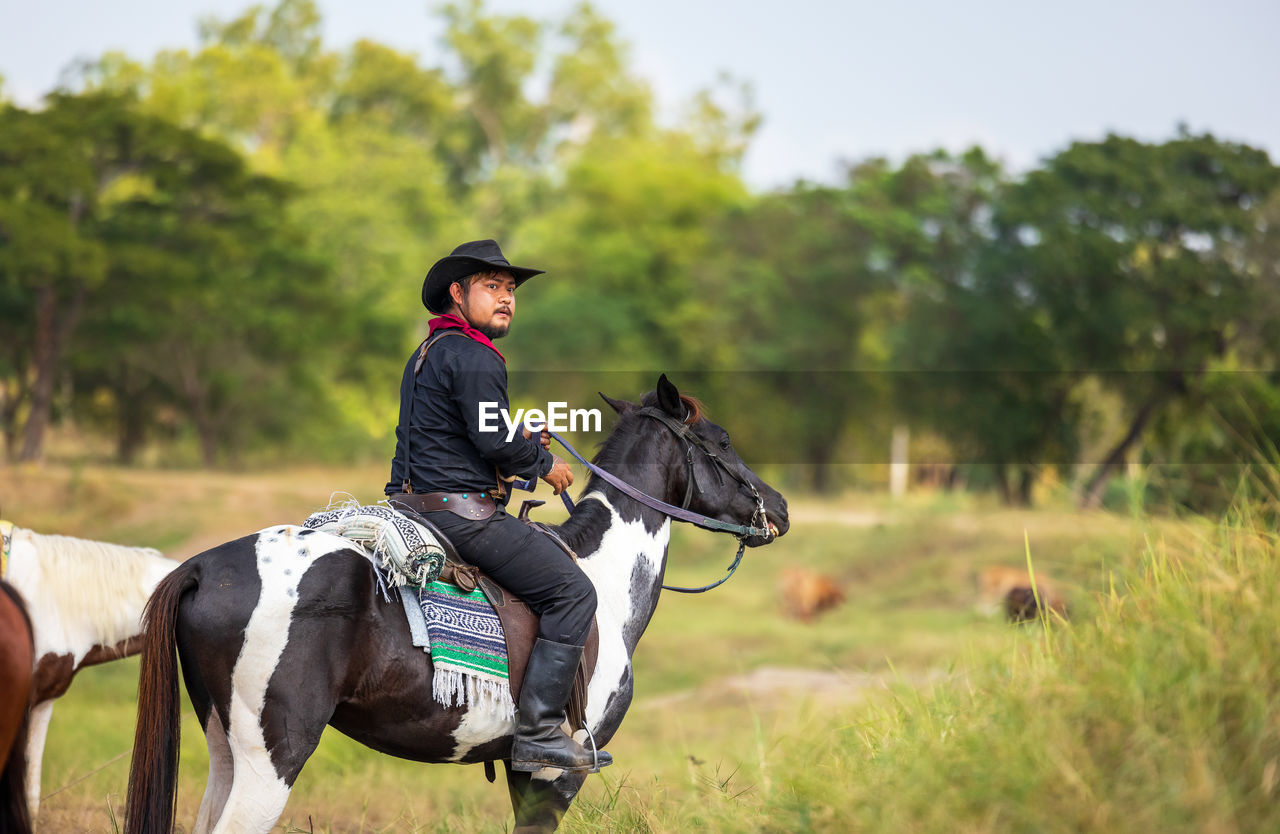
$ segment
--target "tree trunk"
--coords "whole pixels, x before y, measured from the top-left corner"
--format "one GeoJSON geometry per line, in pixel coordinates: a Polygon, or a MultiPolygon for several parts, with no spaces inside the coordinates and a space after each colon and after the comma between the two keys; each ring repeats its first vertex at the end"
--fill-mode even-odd
{"type": "Polygon", "coordinates": [[[49,423],[56,378],[61,364],[63,352],[76,325],[84,303],[85,291],[81,286],[74,291],[63,315],[59,315],[59,300],[53,286],[45,286],[39,292],[37,307],[37,329],[33,360],[35,375],[31,393],[31,407],[24,430],[23,448],[17,460],[24,461],[38,461],[43,453],[44,436],[49,423]]]}
{"type": "MultiPolygon", "coordinates": [[[[60,322],[58,293],[51,284],[40,289],[37,301],[37,328],[33,358],[35,376],[31,392],[31,407],[24,430],[23,448],[17,460],[24,461],[37,461],[43,454],[44,437],[50,418],[55,381],[65,347],[76,326],[84,302],[86,291],[82,283],[75,286],[60,322]]],[[[77,229],[86,207],[80,193],[71,194],[69,205],[69,220],[73,229],[77,229]]]]}
{"type": "Polygon", "coordinates": [[[117,433],[116,458],[119,463],[125,465],[132,465],[136,460],[137,454],[141,449],[145,440],[146,428],[145,421],[140,414],[131,409],[124,409],[121,414],[120,422],[117,433]]]}
{"type": "Polygon", "coordinates": [[[178,374],[179,389],[187,405],[189,416],[195,427],[200,445],[203,463],[210,468],[216,464],[218,447],[216,425],[210,394],[201,375],[198,362],[190,355],[188,350],[183,349],[173,357],[172,365],[178,374]]]}
{"type": "Polygon", "coordinates": [[[208,468],[216,467],[218,446],[215,434],[209,421],[205,419],[197,419],[197,429],[199,436],[203,463],[208,468]]]}
{"type": "Polygon", "coordinates": [[[500,167],[505,163],[507,154],[502,128],[501,120],[492,108],[473,100],[469,109],[479,125],[485,137],[488,148],[495,164],[495,168],[500,167]]]}
{"type": "Polygon", "coordinates": [[[196,429],[201,449],[203,463],[207,467],[216,466],[218,446],[216,434],[215,423],[208,406],[208,399],[203,389],[199,388],[193,392],[194,396],[190,398],[191,408],[191,416],[196,429]]]}
{"type": "Polygon", "coordinates": [[[1030,466],[1022,466],[1020,469],[1018,487],[1018,493],[1017,493],[1019,505],[1025,507],[1030,507],[1032,503],[1032,490],[1035,480],[1035,470],[1030,466]]]}
{"type": "Polygon", "coordinates": [[[835,432],[820,432],[809,437],[805,443],[805,459],[811,467],[809,474],[812,489],[819,493],[824,493],[832,487],[832,462],[834,443],[819,442],[819,437],[829,440],[835,436],[835,432]]]}
{"type": "Polygon", "coordinates": [[[110,385],[115,399],[118,418],[116,430],[116,458],[119,463],[127,465],[133,464],[145,443],[150,425],[148,418],[154,407],[154,398],[147,396],[151,386],[139,369],[126,362],[117,362],[110,385]]]}
{"type": "Polygon", "coordinates": [[[995,471],[998,490],[1002,503],[1006,505],[1012,505],[1013,501],[1013,495],[1010,483],[1008,472],[1004,464],[995,464],[995,471]]]}
{"type": "Polygon", "coordinates": [[[830,484],[830,470],[829,461],[824,457],[814,459],[811,472],[811,485],[815,492],[823,493],[827,490],[830,484]]]}
{"type": "Polygon", "coordinates": [[[18,414],[22,406],[27,401],[29,393],[25,383],[24,361],[14,364],[18,370],[12,383],[5,382],[3,404],[0,408],[0,421],[3,421],[3,430],[6,461],[15,461],[18,441],[18,414]]]}
{"type": "Polygon", "coordinates": [[[1128,450],[1139,437],[1160,406],[1166,402],[1172,393],[1167,388],[1159,391],[1140,408],[1124,438],[1114,447],[1086,484],[1080,503],[1080,508],[1095,508],[1100,506],[1105,489],[1111,475],[1125,461],[1128,450]]]}
{"type": "Polygon", "coordinates": [[[1031,495],[1035,479],[1035,467],[1028,465],[1009,464],[996,466],[997,484],[1002,503],[1011,506],[1029,507],[1031,503],[1031,495]]]}

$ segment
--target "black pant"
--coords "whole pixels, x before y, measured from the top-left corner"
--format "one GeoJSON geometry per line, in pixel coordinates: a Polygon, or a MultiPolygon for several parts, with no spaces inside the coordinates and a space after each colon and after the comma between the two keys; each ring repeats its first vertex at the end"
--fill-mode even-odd
{"type": "Polygon", "coordinates": [[[540,619],[539,638],[563,644],[584,647],[595,612],[597,602],[594,586],[568,555],[540,531],[502,511],[483,521],[464,519],[447,510],[429,513],[428,518],[441,529],[465,561],[475,565],[499,584],[523,600],[540,619]]]}

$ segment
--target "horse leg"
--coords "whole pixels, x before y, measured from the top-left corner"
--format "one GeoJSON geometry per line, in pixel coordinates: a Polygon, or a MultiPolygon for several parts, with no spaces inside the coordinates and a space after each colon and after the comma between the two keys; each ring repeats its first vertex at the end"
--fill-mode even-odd
{"type": "Polygon", "coordinates": [[[194,834],[209,834],[222,815],[231,789],[233,769],[233,761],[230,746],[226,732],[216,711],[212,711],[208,720],[206,730],[206,737],[209,754],[209,774],[207,787],[200,806],[194,834]]]}
{"type": "MultiPolygon", "coordinates": [[[[320,668],[328,645],[323,641],[306,646],[300,645],[285,651],[268,677],[271,681],[264,691],[255,685],[263,677],[251,674],[243,675],[238,663],[232,686],[229,715],[229,731],[224,735],[231,761],[230,785],[213,833],[269,832],[283,812],[293,784],[319,742],[324,729],[333,714],[337,702],[331,693],[326,697],[327,680],[295,673],[301,667],[320,668]]],[[[216,725],[216,710],[210,716],[209,727],[216,725]]],[[[215,799],[209,798],[211,818],[215,799]]],[[[214,778],[211,762],[211,792],[214,778]]]]}
{"type": "Polygon", "coordinates": [[[270,771],[263,773],[256,770],[250,765],[237,770],[219,820],[211,834],[265,834],[271,831],[286,805],[290,789],[282,780],[270,778],[270,771]]]}
{"type": "MultiPolygon", "coordinates": [[[[284,810],[290,792],[292,780],[286,782],[275,769],[270,751],[266,748],[260,727],[256,733],[238,728],[232,717],[233,730],[227,738],[227,751],[231,760],[231,778],[212,834],[265,834],[271,830],[284,810]]],[[[214,791],[214,766],[211,758],[210,784],[201,807],[201,820],[206,810],[205,802],[212,817],[215,800],[211,795],[214,791]]]]}
{"type": "Polygon", "coordinates": [[[50,699],[42,702],[33,707],[29,715],[29,732],[27,748],[27,799],[32,821],[37,817],[41,794],[42,758],[54,701],[50,699]]]}
{"type": "Polygon", "coordinates": [[[515,817],[514,834],[544,834],[555,831],[583,782],[584,777],[579,774],[564,774],[553,780],[538,778],[543,771],[536,773],[513,771],[509,761],[505,761],[508,789],[515,817]]]}

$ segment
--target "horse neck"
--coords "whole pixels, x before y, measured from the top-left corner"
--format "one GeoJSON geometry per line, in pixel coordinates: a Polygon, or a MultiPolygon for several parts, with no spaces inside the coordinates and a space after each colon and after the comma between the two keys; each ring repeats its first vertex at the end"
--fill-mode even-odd
{"type": "MultiPolygon", "coordinates": [[[[657,606],[666,565],[671,521],[666,515],[644,505],[593,475],[579,498],[577,508],[563,528],[566,538],[580,557],[579,566],[592,581],[598,594],[597,619],[602,627],[620,628],[628,655],[633,653],[657,606]]],[[[670,444],[661,444],[642,465],[612,464],[608,460],[636,460],[630,449],[619,450],[606,444],[596,462],[645,494],[670,503],[675,465],[685,463],[670,444]]]]}

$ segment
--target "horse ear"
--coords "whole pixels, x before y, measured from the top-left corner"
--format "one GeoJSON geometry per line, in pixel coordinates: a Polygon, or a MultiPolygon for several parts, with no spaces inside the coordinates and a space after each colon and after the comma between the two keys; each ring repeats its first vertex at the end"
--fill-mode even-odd
{"type": "Polygon", "coordinates": [[[635,404],[622,400],[616,400],[598,391],[600,397],[621,416],[630,410],[636,408],[635,404]]]}
{"type": "Polygon", "coordinates": [[[675,385],[669,381],[664,372],[659,378],[657,387],[658,403],[665,412],[679,420],[683,420],[685,416],[685,408],[681,400],[679,392],[675,385]]]}

